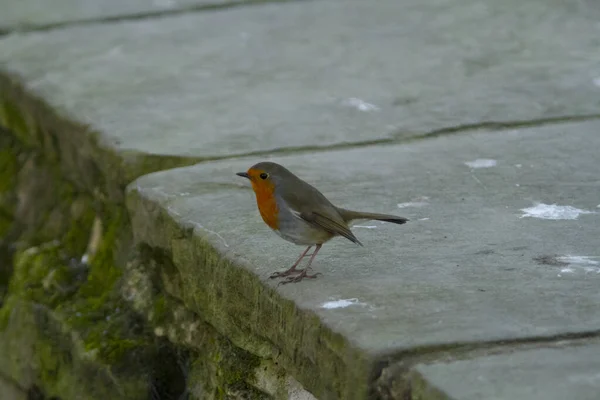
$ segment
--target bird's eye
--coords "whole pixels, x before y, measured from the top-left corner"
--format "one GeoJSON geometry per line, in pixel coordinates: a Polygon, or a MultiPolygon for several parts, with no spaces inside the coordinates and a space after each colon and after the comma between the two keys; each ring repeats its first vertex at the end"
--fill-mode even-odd
{"type": "Polygon", "coordinates": [[[261,179],[265,180],[266,179],[270,176],[269,175],[268,173],[263,173],[265,172],[262,173],[259,175],[261,179]]]}

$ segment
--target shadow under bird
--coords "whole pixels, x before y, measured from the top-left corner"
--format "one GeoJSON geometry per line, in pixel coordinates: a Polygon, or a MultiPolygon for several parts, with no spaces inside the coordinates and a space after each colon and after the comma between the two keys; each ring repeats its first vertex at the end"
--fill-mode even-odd
{"type": "Polygon", "coordinates": [[[283,166],[272,162],[260,162],[249,168],[247,172],[240,172],[236,175],[249,179],[256,197],[258,208],[264,222],[282,238],[298,245],[308,246],[293,265],[286,271],[273,273],[269,278],[287,277],[282,283],[300,282],[303,278],[316,278],[320,273],[310,275],[306,272],[311,268],[313,260],[324,243],[336,236],[342,236],[357,244],[362,245],[347,225],[353,220],[377,220],[399,224],[405,224],[409,219],[392,215],[354,211],[336,207],[320,192],[314,187],[299,178],[283,166]],[[306,268],[301,269],[296,268],[313,246],[316,246],[306,268]]]}

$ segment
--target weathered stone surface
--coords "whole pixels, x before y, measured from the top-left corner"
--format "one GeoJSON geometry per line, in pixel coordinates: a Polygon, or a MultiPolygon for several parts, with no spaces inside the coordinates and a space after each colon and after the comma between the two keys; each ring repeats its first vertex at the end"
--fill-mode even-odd
{"type": "Polygon", "coordinates": [[[370,2],[358,1],[321,1],[263,5],[158,19],[78,27],[40,33],[7,35],[0,40],[0,61],[3,70],[21,75],[28,89],[40,95],[58,109],[104,133],[104,138],[118,149],[160,154],[212,157],[301,146],[321,146],[406,137],[441,128],[492,121],[509,121],[553,118],[568,115],[597,114],[600,106],[600,89],[597,85],[600,44],[600,8],[595,1],[567,3],[561,0],[543,0],[498,2],[492,0],[378,1],[376,8],[370,2]]]}
{"type": "Polygon", "coordinates": [[[92,0],[81,1],[77,0],[55,0],[50,3],[42,0],[22,0],[15,2],[8,0],[2,0],[2,3],[11,3],[9,7],[7,4],[0,4],[2,11],[0,15],[0,28],[7,30],[18,28],[24,28],[61,23],[116,17],[125,17],[164,11],[169,11],[211,4],[224,4],[226,0],[135,0],[131,1],[109,0],[96,1],[92,0]]]}
{"type": "Polygon", "coordinates": [[[3,399],[8,400],[27,400],[27,393],[24,392],[17,386],[12,382],[0,376],[0,393],[2,393],[3,399]]]}
{"type": "Polygon", "coordinates": [[[174,297],[167,294],[161,282],[170,281],[168,276],[176,273],[175,268],[166,256],[146,246],[140,246],[126,267],[122,287],[123,297],[128,299],[132,304],[133,308],[143,316],[153,328],[156,336],[166,338],[185,354],[177,364],[183,372],[186,390],[192,399],[210,399],[214,398],[315,400],[308,392],[274,360],[264,359],[232,344],[229,338],[219,333],[199,315],[193,312],[174,297]]]}
{"type": "Polygon", "coordinates": [[[365,245],[364,249],[340,239],[325,244],[314,267],[325,275],[316,280],[276,288],[276,282],[267,280],[268,273],[290,265],[302,249],[279,239],[260,220],[251,191],[234,173],[246,169],[259,159],[223,161],[146,175],[131,185],[128,200],[136,240],[162,249],[171,255],[179,273],[166,287],[241,347],[269,356],[269,344],[281,349],[282,357],[306,357],[306,364],[296,365],[299,380],[319,398],[331,398],[339,387],[364,382],[374,356],[428,346],[549,336],[600,329],[599,295],[600,271],[596,238],[600,236],[598,170],[599,122],[592,122],[438,138],[401,146],[373,147],[345,151],[274,158],[322,190],[334,203],[354,209],[396,213],[412,219],[404,226],[373,222],[359,223],[354,230],[365,245]],[[316,376],[307,374],[336,360],[336,371],[325,370],[316,376]],[[541,219],[545,212],[559,219],[541,219]]]}
{"type": "Polygon", "coordinates": [[[416,366],[416,370],[420,376],[417,380],[423,379],[428,385],[446,393],[448,400],[478,400],[482,399],[497,400],[597,400],[600,392],[600,345],[594,342],[584,345],[511,352],[507,354],[479,357],[472,359],[416,366]]]}
{"type": "MultiPolygon", "coordinates": [[[[599,329],[598,189],[598,121],[423,141],[409,145],[277,158],[343,206],[404,214],[412,219],[406,226],[359,222],[354,230],[367,247],[359,249],[340,239],[326,245],[314,267],[325,275],[317,281],[277,288],[266,278],[271,271],[287,267],[301,250],[274,237],[260,220],[246,183],[233,175],[258,159],[216,163],[146,176],[132,185],[128,200],[137,241],[173,263],[150,285],[151,297],[142,292],[152,259],[124,270],[132,275],[121,275],[129,249],[129,226],[122,206],[124,184],[146,173],[209,158],[285,149],[395,140],[467,124],[540,120],[599,113],[599,9],[597,1],[585,0],[570,5],[558,0],[494,1],[455,0],[362,2],[357,0],[276,4],[223,11],[63,28],[45,32],[4,35],[0,44],[0,372],[25,388],[39,385],[43,394],[72,398],[142,398],[154,392],[164,396],[251,395],[280,399],[310,397],[301,384],[321,399],[363,399],[385,360],[396,360],[400,350],[418,356],[421,347],[548,336],[599,329]],[[96,260],[89,254],[97,220],[101,223],[96,260]],[[129,290],[125,300],[117,295],[122,283],[129,290]],[[531,217],[520,218],[538,201],[547,205],[529,210],[531,217]],[[541,220],[542,215],[575,219],[541,220]]],[[[39,14],[26,0],[2,8],[0,28],[138,15],[207,2],[187,0],[165,3],[61,3],[39,14]]],[[[475,369],[472,363],[442,371],[441,364],[419,367],[423,384],[439,383],[441,396],[468,395],[448,380],[475,369]]],[[[568,390],[586,396],[587,382],[574,380],[568,390]]],[[[490,367],[491,374],[502,374],[503,368],[490,367]]]]}

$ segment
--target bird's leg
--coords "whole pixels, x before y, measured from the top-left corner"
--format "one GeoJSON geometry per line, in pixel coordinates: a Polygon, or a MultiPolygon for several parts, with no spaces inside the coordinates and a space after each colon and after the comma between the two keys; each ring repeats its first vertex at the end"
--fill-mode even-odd
{"type": "Polygon", "coordinates": [[[284,284],[295,282],[293,283],[299,282],[303,279],[307,278],[310,279],[315,279],[318,275],[322,275],[321,273],[317,273],[310,275],[307,274],[307,272],[311,267],[311,265],[315,257],[322,246],[322,244],[317,244],[314,252],[312,255],[306,268],[298,275],[294,277],[289,277],[285,280],[279,283],[284,284]]]}
{"type": "Polygon", "coordinates": [[[275,272],[268,277],[271,279],[288,276],[292,274],[299,273],[303,272],[305,270],[300,270],[296,269],[296,268],[312,247],[312,245],[307,247],[307,248],[300,256],[297,260],[292,266],[292,267],[285,271],[281,272],[275,272]]]}

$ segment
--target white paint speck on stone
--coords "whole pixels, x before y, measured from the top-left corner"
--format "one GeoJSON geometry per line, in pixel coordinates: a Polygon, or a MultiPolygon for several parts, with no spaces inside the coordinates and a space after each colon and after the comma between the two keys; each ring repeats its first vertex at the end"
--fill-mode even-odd
{"type": "Polygon", "coordinates": [[[426,202],[430,199],[429,198],[425,196],[424,196],[417,198],[412,201],[408,202],[400,203],[397,204],[397,207],[401,209],[403,208],[418,207],[423,207],[428,205],[430,203],[426,202]]]}
{"type": "Polygon", "coordinates": [[[361,111],[367,112],[378,111],[379,111],[379,107],[373,104],[364,101],[358,98],[349,98],[343,101],[343,105],[355,108],[361,111]]]}
{"type": "Polygon", "coordinates": [[[600,274],[600,257],[586,256],[582,256],[566,255],[564,256],[557,257],[558,261],[568,264],[568,267],[562,268],[560,272],[563,273],[572,273],[580,271],[586,274],[592,273],[595,274],[600,274]]]}
{"type": "Polygon", "coordinates": [[[368,225],[353,225],[353,228],[357,228],[372,229],[376,229],[377,227],[378,226],[368,225]]]}
{"type": "Polygon", "coordinates": [[[492,159],[477,159],[473,161],[465,162],[465,164],[469,167],[474,169],[483,168],[488,168],[493,167],[497,165],[497,161],[492,159]]]}
{"type": "Polygon", "coordinates": [[[522,164],[515,164],[515,167],[518,168],[522,168],[522,164]]]}
{"type": "Polygon", "coordinates": [[[572,265],[587,266],[595,266],[600,265],[600,261],[593,260],[593,258],[600,258],[600,257],[580,256],[567,255],[558,257],[556,258],[561,262],[567,263],[572,265]]]}
{"type": "Polygon", "coordinates": [[[398,202],[397,207],[403,209],[401,208],[418,207],[423,207],[427,205],[427,203],[425,202],[407,202],[405,203],[399,203],[398,202]]]}
{"type": "Polygon", "coordinates": [[[562,206],[555,204],[549,204],[539,203],[532,207],[521,209],[524,214],[520,218],[524,218],[528,217],[551,220],[576,220],[580,215],[591,214],[595,214],[594,212],[580,209],[570,206],[562,206]]]}
{"type": "Polygon", "coordinates": [[[420,218],[419,221],[426,221],[430,219],[431,218],[420,218]]]}
{"type": "Polygon", "coordinates": [[[362,306],[366,305],[366,304],[359,302],[357,298],[353,298],[349,299],[342,299],[333,301],[329,301],[322,304],[320,308],[331,309],[344,308],[348,307],[352,305],[358,305],[362,306]]]}

